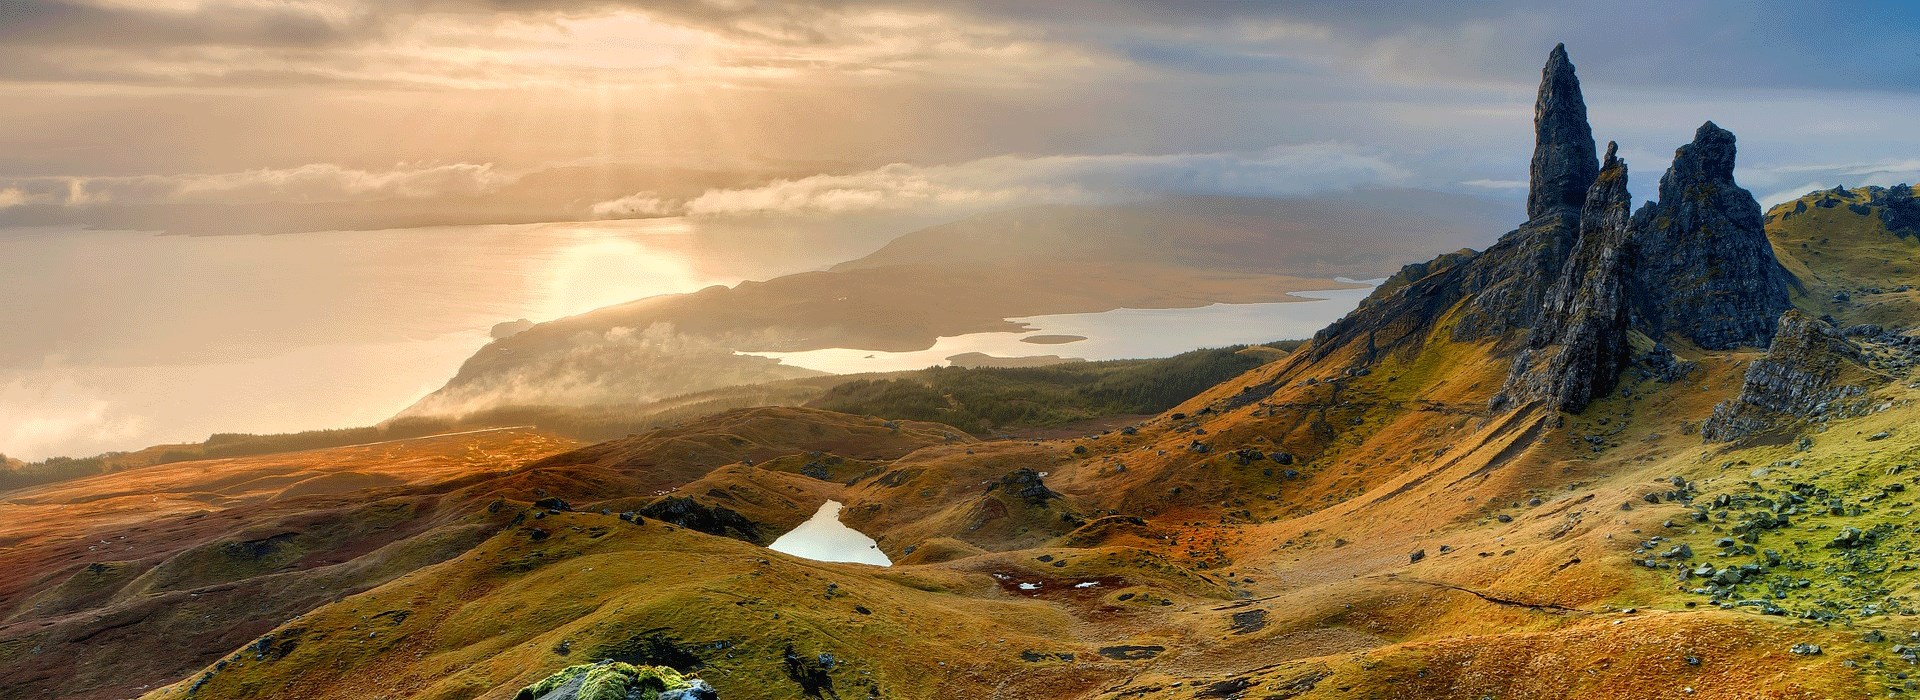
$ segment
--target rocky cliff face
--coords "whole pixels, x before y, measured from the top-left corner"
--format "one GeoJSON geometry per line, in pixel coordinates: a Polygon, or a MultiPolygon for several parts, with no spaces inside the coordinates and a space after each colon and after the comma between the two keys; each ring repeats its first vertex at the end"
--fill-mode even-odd
{"type": "Polygon", "coordinates": [[[1804,421],[1817,420],[1835,409],[1837,402],[1865,393],[1862,387],[1843,380],[1849,369],[1862,361],[1860,350],[1829,323],[1792,309],[1779,316],[1776,333],[1766,356],[1753,362],[1748,368],[1739,397],[1719,404],[1700,429],[1705,440],[1716,442],[1730,441],[1804,421]]]}
{"type": "Polygon", "coordinates": [[[1776,318],[1789,307],[1789,276],[1776,260],[1763,230],[1762,212],[1751,194],[1734,183],[1735,135],[1708,121],[1697,130],[1694,140],[1676,150],[1673,165],[1661,179],[1658,202],[1643,207],[1633,218],[1633,235],[1639,251],[1635,289],[1637,322],[1652,336],[1678,334],[1709,350],[1766,345],[1772,338],[1776,318]]]}
{"type": "Polygon", "coordinates": [[[1609,143],[1603,167],[1588,194],[1580,216],[1579,236],[1574,250],[1547,295],[1539,322],[1526,347],[1517,355],[1505,386],[1492,402],[1495,407],[1542,402],[1553,409],[1574,412],[1584,409],[1592,400],[1612,390],[1630,356],[1628,297],[1629,227],[1632,199],[1627,190],[1627,166],[1616,157],[1616,144],[1609,143]]]}

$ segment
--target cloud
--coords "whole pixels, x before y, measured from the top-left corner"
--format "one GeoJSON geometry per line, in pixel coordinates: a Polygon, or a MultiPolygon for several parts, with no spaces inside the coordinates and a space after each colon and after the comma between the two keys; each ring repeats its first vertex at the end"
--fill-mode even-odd
{"type": "Polygon", "coordinates": [[[645,218],[671,215],[679,212],[675,204],[662,198],[656,193],[649,191],[597,203],[591,206],[590,211],[595,217],[608,219],[625,218],[645,218]]]}
{"type": "Polygon", "coordinates": [[[628,211],[643,214],[679,213],[696,217],[763,214],[828,214],[898,210],[971,210],[1024,204],[1109,201],[1169,194],[1261,196],[1288,196],[1398,183],[1408,176],[1407,171],[1384,158],[1347,144],[1328,143],[1280,147],[1253,154],[1233,153],[1078,155],[1032,157],[999,156],[950,165],[927,166],[899,163],[850,174],[824,174],[778,181],[760,187],[711,190],[682,202],[664,202],[649,192],[595,204],[594,212],[609,216],[628,211]]]}
{"type": "Polygon", "coordinates": [[[141,417],[122,415],[111,402],[101,396],[101,388],[87,383],[75,372],[49,371],[15,376],[0,381],[0,447],[16,457],[40,459],[58,454],[89,455],[114,446],[123,446],[146,429],[141,417]]]}
{"type": "Polygon", "coordinates": [[[1045,29],[916,2],[722,3],[698,1],[540,0],[425,0],[400,4],[381,0],[188,0],[155,4],[65,0],[22,0],[0,4],[0,82],[190,87],[213,86],[260,88],[337,84],[397,88],[491,89],[545,87],[658,89],[667,86],[714,87],[828,75],[866,79],[1040,72],[1055,76],[1085,65],[1069,43],[1046,40],[1045,29]]]}
{"type": "Polygon", "coordinates": [[[92,177],[37,177],[0,181],[0,207],[45,203],[74,207],[102,204],[190,203],[335,202],[481,195],[515,181],[513,176],[499,172],[491,164],[403,165],[386,171],[370,171],[323,163],[278,169],[256,169],[230,173],[92,177]]]}
{"type": "Polygon", "coordinates": [[[1486,179],[1465,180],[1458,184],[1465,186],[1482,189],[1509,190],[1527,188],[1529,183],[1524,180],[1486,179]]]}

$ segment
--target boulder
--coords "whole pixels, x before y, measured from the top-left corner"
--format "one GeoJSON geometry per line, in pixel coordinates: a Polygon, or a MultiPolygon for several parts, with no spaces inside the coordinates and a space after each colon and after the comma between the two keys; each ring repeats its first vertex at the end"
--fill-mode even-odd
{"type": "Polygon", "coordinates": [[[1030,468],[1020,468],[1004,476],[989,487],[989,491],[999,490],[1018,497],[1032,505],[1043,506],[1049,501],[1060,497],[1058,493],[1048,488],[1039,473],[1030,468]]]}

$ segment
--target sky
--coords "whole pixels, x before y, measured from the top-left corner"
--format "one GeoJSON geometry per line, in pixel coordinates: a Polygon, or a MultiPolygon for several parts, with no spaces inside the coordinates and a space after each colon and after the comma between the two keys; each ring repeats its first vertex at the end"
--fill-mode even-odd
{"type": "Polygon", "coordinates": [[[685,215],[721,217],[890,211],[967,211],[1043,201],[1087,201],[1166,193],[1288,196],[1366,187],[1416,187],[1519,202],[1531,143],[1531,103],[1541,64],[1554,42],[1566,42],[1584,84],[1597,138],[1619,140],[1645,197],[1674,149],[1710,118],[1741,137],[1740,180],[1767,204],[1813,188],[1912,181],[1920,171],[1920,7],[1910,3],[1665,2],[1231,2],[1134,0],[790,2],[703,0],[0,0],[0,226],[59,224],[219,233],[685,215]]]}

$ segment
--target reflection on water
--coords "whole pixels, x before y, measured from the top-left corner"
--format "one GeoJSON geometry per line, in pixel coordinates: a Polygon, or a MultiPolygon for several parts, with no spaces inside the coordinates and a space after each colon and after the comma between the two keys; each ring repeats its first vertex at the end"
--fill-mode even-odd
{"type": "Polygon", "coordinates": [[[796,255],[779,230],[756,238],[737,231],[714,233],[681,218],[632,221],[452,227],[256,236],[163,236],[140,232],[45,229],[0,230],[0,400],[0,453],[28,460],[201,439],[214,432],[278,432],[369,424],[385,419],[444,382],[486,339],[492,324],[524,317],[541,321],[643,297],[819,268],[863,252],[848,241],[817,245],[814,255],[796,255]]]}
{"type": "Polygon", "coordinates": [[[768,548],[799,557],[821,561],[871,564],[881,566],[891,566],[891,561],[877,546],[875,540],[841,523],[839,519],[842,503],[828,500],[804,523],[775,540],[768,548]]]}
{"type": "Polygon", "coordinates": [[[839,374],[908,370],[948,364],[948,358],[962,353],[977,352],[1004,358],[1050,354],[1089,360],[1164,357],[1199,348],[1263,343],[1275,340],[1305,338],[1349,312],[1372,291],[1371,287],[1293,293],[1310,301],[1249,304],[1222,304],[1186,309],[1122,309],[1099,313],[1049,315],[1010,319],[1032,328],[1028,333],[991,332],[939,338],[931,349],[909,352],[884,352],[841,348],[796,352],[758,352],[750,354],[779,359],[786,364],[839,374]],[[1039,334],[1085,336],[1085,340],[1047,346],[1021,342],[1020,338],[1039,334]]]}

